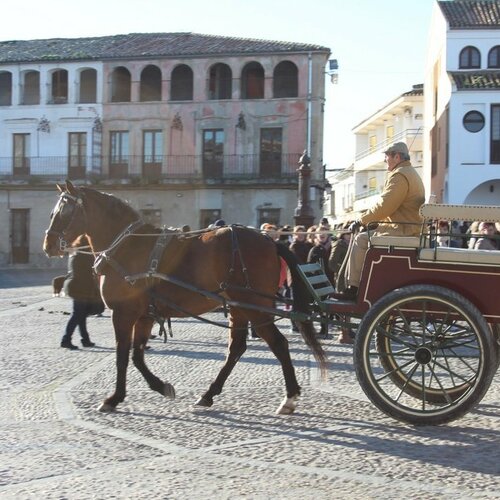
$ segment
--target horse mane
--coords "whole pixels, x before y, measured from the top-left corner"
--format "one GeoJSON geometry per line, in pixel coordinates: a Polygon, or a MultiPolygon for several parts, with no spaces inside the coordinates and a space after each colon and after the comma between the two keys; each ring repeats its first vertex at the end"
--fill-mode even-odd
{"type": "Polygon", "coordinates": [[[95,198],[98,203],[106,207],[106,212],[112,220],[116,218],[121,219],[130,219],[131,221],[136,220],[141,218],[140,214],[125,201],[120,199],[113,194],[100,192],[92,188],[84,187],[80,188],[84,196],[89,196],[95,198]]]}

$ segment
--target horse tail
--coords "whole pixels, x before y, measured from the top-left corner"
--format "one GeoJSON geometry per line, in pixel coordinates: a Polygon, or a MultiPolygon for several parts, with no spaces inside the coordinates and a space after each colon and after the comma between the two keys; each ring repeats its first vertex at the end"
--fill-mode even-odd
{"type": "MultiPolygon", "coordinates": [[[[278,256],[284,259],[290,271],[292,279],[293,310],[309,315],[312,313],[310,303],[312,298],[308,290],[306,285],[299,274],[297,268],[299,263],[296,257],[284,244],[276,243],[278,256]]],[[[306,344],[312,351],[315,358],[319,365],[322,379],[326,379],[328,364],[328,360],[325,352],[317,337],[312,321],[299,322],[299,330],[306,344]]]]}

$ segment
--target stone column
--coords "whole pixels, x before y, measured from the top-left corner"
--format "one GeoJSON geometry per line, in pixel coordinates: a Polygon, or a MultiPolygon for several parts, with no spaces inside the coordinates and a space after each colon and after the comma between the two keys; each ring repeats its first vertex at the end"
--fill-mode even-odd
{"type": "Polygon", "coordinates": [[[311,176],[310,159],[305,150],[299,161],[298,178],[298,203],[294,215],[295,225],[303,225],[307,228],[314,224],[314,212],[310,204],[310,180],[311,176]]]}

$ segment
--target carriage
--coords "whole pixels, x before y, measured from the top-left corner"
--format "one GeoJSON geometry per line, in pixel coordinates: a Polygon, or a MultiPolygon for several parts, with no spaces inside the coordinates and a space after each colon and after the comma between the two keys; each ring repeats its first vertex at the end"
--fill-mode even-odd
{"type": "Polygon", "coordinates": [[[97,258],[96,267],[102,276],[101,293],[111,311],[117,346],[117,376],[115,392],[101,404],[100,411],[112,411],[124,400],[129,352],[133,350],[132,360],[151,388],[168,398],[175,398],[174,387],[151,373],[144,360],[144,350],[155,319],[191,316],[195,317],[221,306],[229,314],[230,338],[226,360],[216,379],[195,404],[210,407],[245,349],[248,321],[274,353],[282,367],[287,393],[276,413],[288,414],[294,411],[300,393],[286,339],[273,322],[275,316],[288,317],[298,323],[303,339],[311,349],[322,372],[326,372],[327,358],[315,332],[314,323],[334,323],[342,327],[356,326],[354,361],[358,381],[370,400],[386,414],[404,422],[420,425],[445,423],[460,417],[477,405],[486,393],[499,364],[500,314],[496,305],[495,285],[500,285],[500,252],[436,247],[431,223],[440,219],[500,221],[500,207],[479,207],[424,205],[421,210],[425,220],[420,237],[391,237],[370,235],[370,245],[365,259],[357,302],[330,299],[333,289],[319,264],[298,265],[289,251],[252,229],[236,226],[181,235],[171,230],[151,228],[139,219],[137,212],[116,197],[83,187],[75,187],[68,181],[65,187],[58,186],[61,194],[53,212],[43,248],[49,256],[63,255],[67,245],[83,233],[87,234],[97,258]],[[286,261],[291,272],[294,297],[292,312],[275,306],[280,257],[286,261]]]}
{"type": "Polygon", "coordinates": [[[342,302],[328,298],[334,290],[318,264],[300,265],[301,274],[314,297],[316,311],[320,321],[334,322],[344,327],[355,318],[359,318],[354,349],[354,362],[358,380],[367,397],[383,412],[399,420],[418,425],[445,423],[460,417],[478,404],[487,391],[500,362],[500,312],[498,293],[500,286],[500,251],[439,247],[436,243],[435,229],[439,220],[485,221],[500,222],[500,207],[460,206],[428,204],[421,207],[421,214],[424,218],[420,237],[371,236],[369,230],[369,249],[365,258],[357,302],[342,302]]]}

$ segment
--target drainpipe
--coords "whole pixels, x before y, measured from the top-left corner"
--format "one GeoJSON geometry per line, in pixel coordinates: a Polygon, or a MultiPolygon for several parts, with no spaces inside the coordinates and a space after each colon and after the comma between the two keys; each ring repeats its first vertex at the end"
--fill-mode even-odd
{"type": "Polygon", "coordinates": [[[312,116],[312,54],[313,53],[309,52],[308,57],[308,78],[307,101],[307,153],[312,156],[311,147],[311,138],[312,116]]]}

